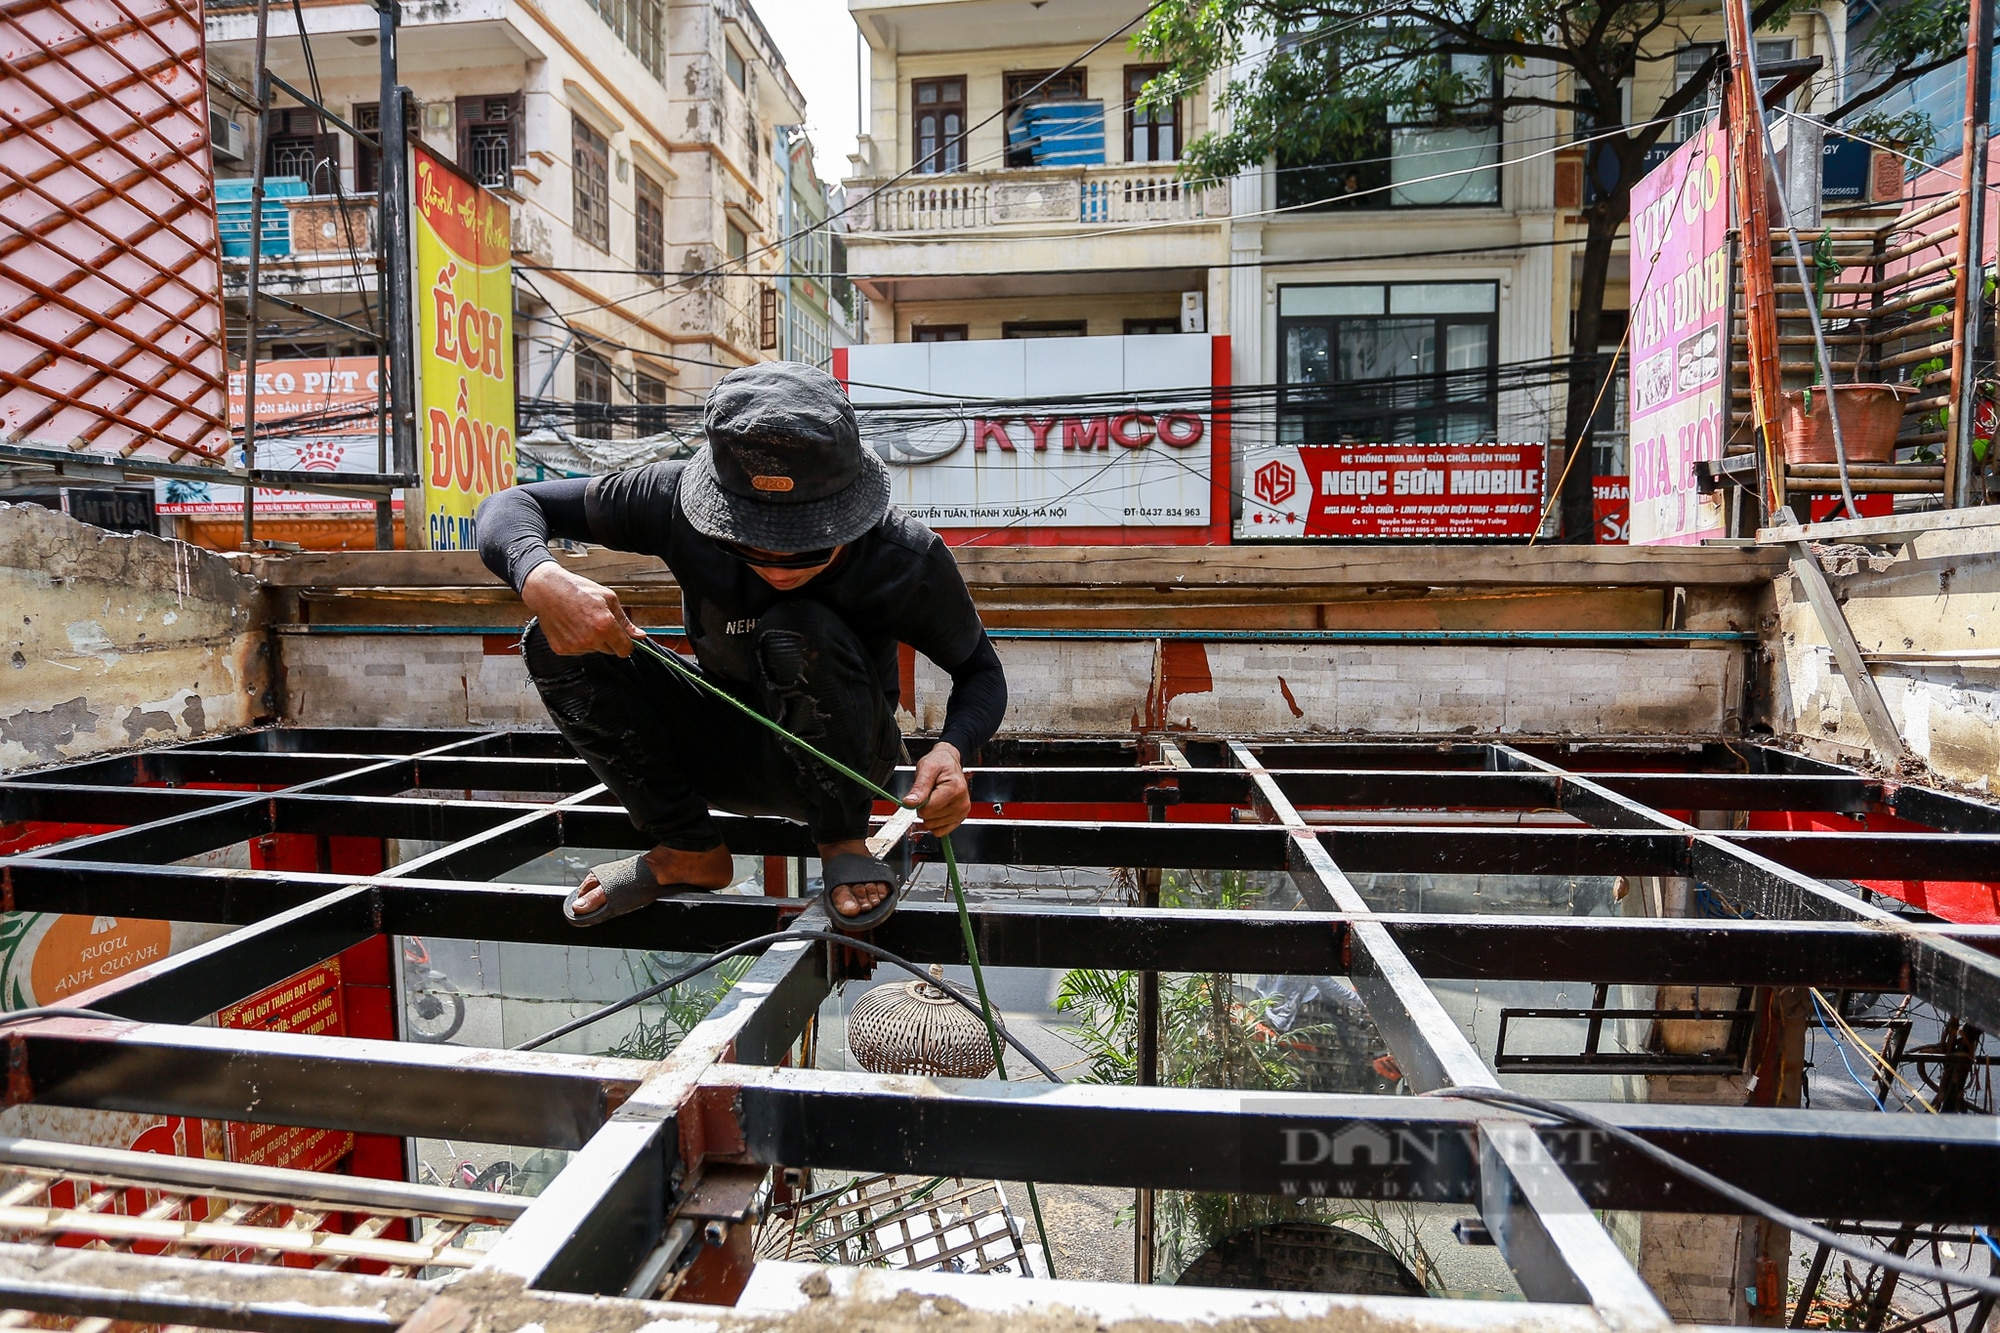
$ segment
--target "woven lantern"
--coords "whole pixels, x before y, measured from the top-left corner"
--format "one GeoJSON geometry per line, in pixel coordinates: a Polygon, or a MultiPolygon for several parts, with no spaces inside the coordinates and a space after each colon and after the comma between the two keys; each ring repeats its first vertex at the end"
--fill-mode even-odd
{"type": "MultiPolygon", "coordinates": [[[[848,1015],[848,1047],[859,1065],[870,1072],[982,1079],[996,1068],[989,1037],[983,1022],[947,995],[939,986],[921,981],[877,985],[862,996],[848,1015]]],[[[934,982],[943,982],[943,967],[934,964],[930,971],[934,982]]]]}

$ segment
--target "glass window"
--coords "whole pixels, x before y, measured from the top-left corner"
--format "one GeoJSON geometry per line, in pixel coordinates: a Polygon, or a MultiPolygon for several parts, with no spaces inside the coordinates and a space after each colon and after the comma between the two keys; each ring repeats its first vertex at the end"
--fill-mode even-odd
{"type": "MultiPolygon", "coordinates": [[[[1714,43],[1695,43],[1678,49],[1675,54],[1675,92],[1701,73],[1711,57],[1716,57],[1716,63],[1708,78],[1703,93],[1676,118],[1676,139],[1683,142],[1693,137],[1720,108],[1727,74],[1727,67],[1722,45],[1714,43]]],[[[1756,49],[1760,70],[1765,63],[1791,60],[1794,46],[1791,38],[1771,38],[1757,40],[1756,49]]],[[[1768,90],[1776,80],[1771,77],[1760,78],[1760,86],[1768,90]]],[[[1787,96],[1779,105],[1790,102],[1787,96]]]]}
{"type": "Polygon", "coordinates": [[[609,250],[609,141],[581,117],[573,113],[573,229],[580,239],[602,250],[609,250]]]}
{"type": "Polygon", "coordinates": [[[1137,319],[1129,318],[1124,321],[1124,332],[1126,336],[1149,336],[1174,335],[1180,332],[1178,316],[1168,318],[1147,318],[1137,319]]]}
{"type": "Polygon", "coordinates": [[[587,350],[579,350],[575,356],[575,389],[576,419],[579,427],[602,425],[610,420],[614,381],[612,364],[600,354],[587,350]]]}
{"type": "MultiPolygon", "coordinates": [[[[357,140],[355,159],[355,191],[364,194],[374,193],[378,189],[380,154],[373,140],[357,140]]],[[[366,135],[379,137],[380,131],[381,108],[379,103],[355,103],[351,109],[350,122],[366,135]]]]}
{"type": "Polygon", "coordinates": [[[747,75],[746,62],[733,44],[725,42],[725,69],[728,81],[741,91],[746,88],[747,75]]]}
{"type": "Polygon", "coordinates": [[[1132,163],[1177,161],[1181,145],[1179,118],[1179,103],[1142,110],[1137,103],[1147,83],[1165,69],[1161,66],[1127,67],[1125,74],[1125,99],[1127,115],[1127,161],[1132,163]]]}
{"type": "Polygon", "coordinates": [[[934,174],[964,170],[965,82],[962,76],[944,79],[917,80],[912,83],[913,109],[912,142],[914,167],[918,172],[934,174]]]}
{"type": "Polygon", "coordinates": [[[1496,309],[1497,289],[1492,283],[1438,283],[1400,284],[1389,289],[1389,310],[1396,314],[1448,313],[1489,313],[1496,309]]]}
{"type": "Polygon", "coordinates": [[[636,174],[635,205],[635,263],[641,274],[657,284],[664,279],[664,215],[663,192],[659,184],[641,171],[636,174]]]}
{"type": "Polygon", "coordinates": [[[1500,77],[1496,64],[1486,56],[1451,55],[1449,72],[1463,80],[1474,105],[1458,111],[1446,125],[1420,118],[1409,108],[1391,108],[1373,125],[1357,130],[1334,159],[1302,160],[1280,158],[1277,195],[1280,208],[1303,211],[1413,207],[1491,207],[1500,203],[1501,126],[1490,108],[1500,77]]]}
{"type": "Polygon", "coordinates": [[[747,260],[748,248],[748,238],[745,232],[733,224],[727,224],[727,254],[730,261],[741,262],[747,260]]]}
{"type": "Polygon", "coordinates": [[[968,329],[966,325],[918,325],[911,328],[911,341],[918,343],[958,342],[967,341],[968,329]]]}
{"type": "Polygon", "coordinates": [[[512,166],[521,159],[520,125],[520,102],[517,94],[459,97],[457,106],[459,161],[480,184],[489,188],[512,188],[512,166]]]}
{"type": "Polygon", "coordinates": [[[1279,312],[1281,316],[1331,315],[1378,315],[1384,312],[1384,288],[1378,284],[1362,285],[1298,286],[1282,286],[1279,295],[1279,312]]]}
{"type": "Polygon", "coordinates": [[[1284,287],[1280,291],[1279,333],[1281,346],[1280,439],[1292,443],[1474,443],[1491,440],[1497,421],[1497,287],[1493,284],[1352,284],[1284,287]]]}
{"type": "Polygon", "coordinates": [[[1499,202],[1500,129],[1498,125],[1439,129],[1398,129],[1391,132],[1389,207],[1440,207],[1458,205],[1493,205],[1499,202]]]}

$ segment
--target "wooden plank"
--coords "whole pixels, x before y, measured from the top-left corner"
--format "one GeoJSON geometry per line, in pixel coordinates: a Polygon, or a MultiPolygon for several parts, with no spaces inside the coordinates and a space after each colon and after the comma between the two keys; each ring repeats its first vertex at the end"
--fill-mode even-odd
{"type": "Polygon", "coordinates": [[[1965,508],[1935,510],[1852,520],[1842,520],[1803,525],[1776,526],[1757,530],[1757,539],[1761,544],[1778,545],[1801,541],[1841,541],[1866,542],[1880,540],[1899,544],[1920,533],[2000,525],[2000,506],[1980,506],[1965,508]]]}
{"type": "MultiPolygon", "coordinates": [[[[1153,585],[1161,589],[1244,586],[1344,587],[1656,587],[1701,585],[1748,586],[1767,582],[1783,571],[1783,554],[1688,547],[1559,546],[1295,547],[961,547],[953,551],[973,588],[1013,586],[1121,587],[1153,585]]],[[[501,586],[471,552],[274,552],[230,557],[240,567],[275,588],[468,588],[501,586]]],[[[651,558],[594,548],[581,556],[562,555],[564,567],[612,586],[673,584],[662,564],[651,558]]]]}
{"type": "Polygon", "coordinates": [[[1791,544],[1791,571],[1799,581],[1830,645],[1834,661],[1846,683],[1880,759],[1892,765],[1914,757],[1901,735],[1872,675],[1868,670],[1857,641],[1813,551],[1808,544],[1802,541],[1791,544]]]}

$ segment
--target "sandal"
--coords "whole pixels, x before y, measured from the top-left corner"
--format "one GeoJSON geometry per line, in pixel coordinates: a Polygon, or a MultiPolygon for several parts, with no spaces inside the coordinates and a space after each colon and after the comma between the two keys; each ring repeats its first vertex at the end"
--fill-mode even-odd
{"type": "Polygon", "coordinates": [[[899,904],[905,883],[903,877],[882,860],[855,853],[844,853],[822,860],[823,893],[828,916],[838,930],[854,933],[873,928],[893,914],[899,904]],[[833,904],[832,895],[834,888],[884,882],[890,886],[890,892],[871,908],[850,916],[841,912],[833,904]]]}
{"type": "Polygon", "coordinates": [[[584,915],[576,914],[575,905],[583,890],[581,886],[571,891],[563,906],[564,915],[573,925],[585,927],[638,910],[670,892],[713,892],[700,886],[684,884],[662,885],[657,881],[642,853],[627,858],[590,867],[604,893],[604,902],[596,909],[584,915]]]}

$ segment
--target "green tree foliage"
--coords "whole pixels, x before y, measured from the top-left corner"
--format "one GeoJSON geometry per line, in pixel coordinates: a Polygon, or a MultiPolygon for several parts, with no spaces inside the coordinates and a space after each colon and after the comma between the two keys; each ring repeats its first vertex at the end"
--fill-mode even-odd
{"type": "MultiPolygon", "coordinates": [[[[1388,155],[1386,125],[1489,123],[1533,107],[1570,113],[1593,140],[1591,174],[1601,187],[1581,210],[1587,229],[1579,264],[1573,346],[1585,352],[1569,364],[1563,437],[1585,445],[1603,373],[1595,356],[1614,244],[1629,213],[1629,192],[1642,176],[1647,150],[1674,137],[1674,117],[1703,105],[1719,56],[1655,107],[1635,107],[1635,124],[1622,123],[1620,87],[1664,63],[1669,72],[1694,18],[1713,16],[1713,8],[1651,0],[1169,0],[1151,13],[1134,40],[1139,51],[1167,65],[1143,95],[1146,104],[1164,104],[1210,85],[1217,89],[1217,128],[1188,144],[1184,169],[1193,178],[1219,178],[1274,159],[1281,169],[1309,164],[1366,164],[1388,155]]],[[[1835,115],[1847,118],[1906,81],[1963,57],[1967,0],[1889,0],[1875,20],[1848,81],[1854,90],[1835,115]]],[[[1562,499],[1563,527],[1570,540],[1589,541],[1593,528],[1590,468],[1573,468],[1562,499]]],[[[1758,30],[1780,29],[1790,20],[1799,0],[1751,0],[1758,30]]],[[[1899,138],[1921,138],[1921,128],[1904,123],[1899,138]]]]}

